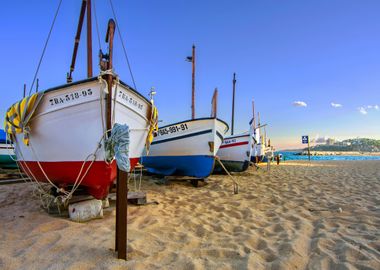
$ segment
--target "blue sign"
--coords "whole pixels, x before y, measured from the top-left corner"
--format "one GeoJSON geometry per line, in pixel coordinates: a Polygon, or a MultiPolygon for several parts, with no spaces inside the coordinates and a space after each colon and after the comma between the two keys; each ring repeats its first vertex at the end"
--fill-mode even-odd
{"type": "Polygon", "coordinates": [[[303,137],[302,135],[302,144],[308,144],[309,140],[309,139],[308,135],[304,135],[303,137]]]}

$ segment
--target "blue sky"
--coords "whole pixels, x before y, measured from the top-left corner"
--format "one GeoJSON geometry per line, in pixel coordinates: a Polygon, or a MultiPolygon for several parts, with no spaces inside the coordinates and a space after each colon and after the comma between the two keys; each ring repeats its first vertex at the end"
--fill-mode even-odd
{"type": "MultiPolygon", "coordinates": [[[[380,139],[380,110],[366,107],[380,105],[380,0],[337,0],[241,1],[223,0],[197,1],[113,0],[138,90],[146,96],[152,86],[157,90],[156,100],[161,118],[165,124],[190,118],[191,84],[191,64],[185,61],[185,57],[191,54],[191,47],[194,42],[197,47],[196,101],[196,117],[210,116],[212,92],[216,86],[219,90],[219,117],[230,123],[231,115],[232,73],[237,72],[236,121],[235,131],[247,131],[251,113],[251,99],[255,99],[256,111],[260,111],[262,122],[268,123],[267,133],[276,147],[283,148],[300,146],[301,135],[334,137],[340,139],[360,136],[380,139]],[[294,101],[304,101],[308,107],[293,107],[294,101]],[[344,105],[339,108],[331,107],[332,102],[344,105]],[[361,106],[367,114],[360,113],[361,106]]],[[[58,1],[29,1],[3,2],[0,21],[2,26],[1,43],[2,59],[0,113],[4,115],[6,108],[21,97],[24,82],[30,86],[58,1]]],[[[69,69],[74,39],[81,1],[64,0],[38,76],[40,80],[40,90],[65,83],[66,73],[69,69]]],[[[116,36],[114,67],[122,79],[131,85],[131,80],[118,36],[116,36]]],[[[108,1],[96,0],[96,5],[103,50],[107,19],[113,16],[108,1]]],[[[82,79],[86,77],[85,34],[84,29],[73,79],[82,79]]],[[[98,44],[95,23],[93,27],[94,67],[96,71],[98,44]]]]}

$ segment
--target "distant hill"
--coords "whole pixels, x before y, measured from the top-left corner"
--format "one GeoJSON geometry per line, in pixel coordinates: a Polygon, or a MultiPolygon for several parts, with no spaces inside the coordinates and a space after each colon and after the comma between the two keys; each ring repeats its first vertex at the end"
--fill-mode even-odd
{"type": "MultiPolygon", "coordinates": [[[[357,138],[355,139],[350,139],[339,142],[335,142],[334,144],[317,145],[309,148],[313,151],[332,151],[336,152],[340,151],[344,152],[345,151],[369,152],[380,152],[380,140],[363,138],[357,138]]],[[[307,148],[303,149],[307,151],[307,148]]]]}

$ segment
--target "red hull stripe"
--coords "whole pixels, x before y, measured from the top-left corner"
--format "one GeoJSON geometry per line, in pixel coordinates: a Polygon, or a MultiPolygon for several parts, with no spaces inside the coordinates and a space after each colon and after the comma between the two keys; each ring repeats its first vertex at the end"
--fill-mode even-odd
{"type": "Polygon", "coordinates": [[[245,142],[241,142],[230,144],[228,144],[220,146],[220,148],[227,148],[236,146],[245,145],[249,143],[248,141],[243,141],[245,142]]]}
{"type": "MultiPolygon", "coordinates": [[[[98,199],[102,199],[106,197],[109,191],[109,188],[115,179],[117,174],[116,167],[116,161],[114,161],[110,164],[108,164],[103,161],[95,161],[81,183],[81,185],[87,188],[88,193],[98,199]]],[[[40,162],[40,164],[49,179],[58,186],[64,187],[69,185],[73,185],[77,177],[83,163],[82,161],[68,161],[66,162],[40,162]]],[[[20,161],[20,166],[29,177],[34,177],[41,182],[48,182],[38,164],[36,161],[20,161]]],[[[139,160],[139,158],[130,158],[131,171],[135,167],[139,160]]],[[[90,164],[91,163],[87,161],[82,172],[83,174],[85,172],[90,164]]]]}

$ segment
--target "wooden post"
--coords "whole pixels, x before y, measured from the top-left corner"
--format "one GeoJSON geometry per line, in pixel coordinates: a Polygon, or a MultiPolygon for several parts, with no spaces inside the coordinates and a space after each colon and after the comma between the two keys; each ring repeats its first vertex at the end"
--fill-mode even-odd
{"type": "Polygon", "coordinates": [[[87,0],[87,77],[89,78],[93,76],[92,65],[92,33],[91,8],[91,0],[87,0]]]}
{"type": "Polygon", "coordinates": [[[237,74],[233,73],[233,88],[232,105],[232,111],[231,128],[231,135],[235,134],[234,133],[234,115],[235,99],[235,87],[236,81],[235,77],[236,75],[237,74]]]}
{"type": "Polygon", "coordinates": [[[127,260],[127,201],[128,187],[127,183],[128,177],[128,173],[118,169],[117,172],[117,177],[116,200],[116,222],[115,245],[115,249],[118,253],[118,259],[122,259],[127,260]]]}
{"type": "Polygon", "coordinates": [[[193,45],[192,48],[192,103],[191,107],[192,111],[192,119],[195,119],[195,45],[193,45]]]}

